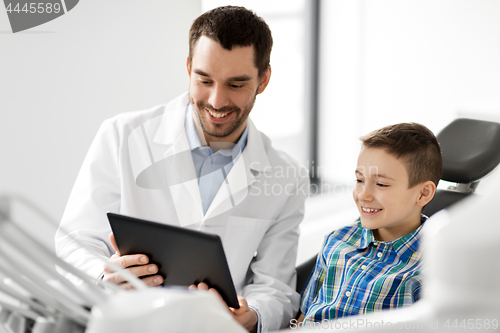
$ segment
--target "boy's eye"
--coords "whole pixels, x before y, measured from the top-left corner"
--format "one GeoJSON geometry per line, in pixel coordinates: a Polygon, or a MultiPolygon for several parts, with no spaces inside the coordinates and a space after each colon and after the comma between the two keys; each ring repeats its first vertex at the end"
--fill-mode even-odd
{"type": "Polygon", "coordinates": [[[389,187],[389,185],[385,184],[378,183],[377,185],[381,187],[389,187]]]}
{"type": "Polygon", "coordinates": [[[356,179],[356,183],[363,183],[363,180],[360,179],[356,179]]]}

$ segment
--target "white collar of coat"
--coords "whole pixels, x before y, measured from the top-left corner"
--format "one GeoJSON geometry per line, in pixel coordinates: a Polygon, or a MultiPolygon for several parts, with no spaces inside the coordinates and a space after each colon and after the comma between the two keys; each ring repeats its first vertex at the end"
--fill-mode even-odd
{"type": "MultiPolygon", "coordinates": [[[[174,154],[180,151],[189,150],[190,148],[185,132],[184,124],[186,107],[189,102],[188,92],[185,92],[167,104],[158,129],[154,136],[153,141],[155,143],[169,146],[166,156],[167,155],[174,154]],[[170,130],[161,130],[169,127],[170,130]],[[168,150],[172,150],[169,154],[168,150]]],[[[250,118],[248,118],[248,140],[247,145],[243,153],[246,160],[251,161],[249,168],[258,172],[269,172],[271,169],[263,139],[270,140],[258,131],[250,118]]]]}

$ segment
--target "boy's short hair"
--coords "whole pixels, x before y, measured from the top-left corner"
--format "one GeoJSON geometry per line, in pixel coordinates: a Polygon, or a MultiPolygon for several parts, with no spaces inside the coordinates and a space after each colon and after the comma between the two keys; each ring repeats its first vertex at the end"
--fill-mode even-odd
{"type": "Polygon", "coordinates": [[[254,60],[255,64],[258,69],[259,77],[261,77],[270,65],[270,55],[273,42],[271,32],[266,22],[261,18],[251,11],[243,7],[235,6],[223,6],[211,10],[204,13],[195,20],[192,25],[189,34],[189,62],[192,63],[193,51],[196,43],[201,36],[206,36],[219,43],[225,49],[230,50],[235,46],[239,46],[243,47],[250,46],[254,46],[254,60]]]}
{"type": "Polygon", "coordinates": [[[439,181],[442,176],[442,156],[440,146],[435,136],[429,129],[422,125],[417,123],[402,123],[391,125],[372,132],[360,138],[364,147],[371,148],[380,148],[384,149],[390,154],[401,160],[405,166],[409,177],[409,188],[429,180],[433,181],[437,187],[439,181]]]}

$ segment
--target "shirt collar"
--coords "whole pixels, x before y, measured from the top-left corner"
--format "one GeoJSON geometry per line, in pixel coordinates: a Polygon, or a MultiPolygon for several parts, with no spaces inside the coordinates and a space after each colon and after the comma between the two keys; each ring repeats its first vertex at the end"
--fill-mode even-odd
{"type": "MultiPolygon", "coordinates": [[[[423,226],[425,222],[428,218],[425,214],[421,214],[421,225],[417,229],[410,233],[391,242],[383,242],[384,244],[391,245],[392,247],[403,261],[410,257],[413,253],[417,251],[419,247],[419,240],[423,226]]],[[[363,249],[368,248],[369,244],[373,243],[378,245],[379,242],[374,238],[372,230],[362,227],[360,220],[358,220],[358,226],[363,229],[358,249],[363,249]]]]}
{"type": "MultiPolygon", "coordinates": [[[[188,103],[186,110],[185,129],[189,145],[192,151],[197,148],[202,147],[202,139],[205,145],[206,144],[205,139],[200,137],[201,134],[197,132],[194,122],[192,114],[193,114],[193,107],[191,103],[188,103]]],[[[243,151],[246,146],[248,137],[248,124],[245,129],[236,144],[232,149],[224,149],[218,150],[222,155],[227,156],[231,156],[235,158],[243,151]]]]}
{"type": "Polygon", "coordinates": [[[200,137],[199,137],[195,127],[193,118],[192,113],[193,112],[191,103],[188,103],[186,110],[185,123],[185,129],[189,145],[192,151],[193,150],[202,146],[201,142],[200,137]]]}

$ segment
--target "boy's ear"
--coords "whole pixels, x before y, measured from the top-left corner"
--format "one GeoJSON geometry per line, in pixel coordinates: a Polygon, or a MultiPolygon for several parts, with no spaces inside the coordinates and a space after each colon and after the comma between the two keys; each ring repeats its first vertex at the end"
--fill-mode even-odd
{"type": "Polygon", "coordinates": [[[420,185],[420,191],[419,196],[417,200],[417,205],[421,207],[423,207],[428,203],[430,202],[434,195],[436,191],[436,185],[431,181],[427,181],[421,184],[420,185]]]}

